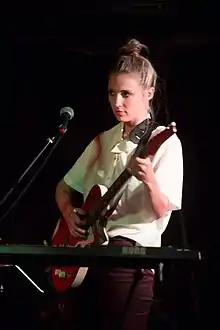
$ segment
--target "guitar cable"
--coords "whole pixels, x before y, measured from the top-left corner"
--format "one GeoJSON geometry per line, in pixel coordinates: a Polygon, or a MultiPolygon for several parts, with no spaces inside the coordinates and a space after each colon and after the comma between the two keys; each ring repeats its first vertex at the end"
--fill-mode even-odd
{"type": "MultiPolygon", "coordinates": [[[[0,222],[2,222],[6,217],[14,208],[27,191],[28,189],[37,177],[43,168],[46,164],[48,160],[52,154],[58,144],[62,138],[63,136],[63,134],[61,134],[58,139],[53,146],[48,154],[45,158],[43,162],[27,184],[23,189],[15,200],[6,211],[0,218],[0,222]]],[[[11,193],[13,191],[17,184],[9,191],[10,192],[5,196],[9,196],[9,193],[11,193]]],[[[0,207],[6,199],[5,197],[2,202],[1,200],[0,207]]],[[[19,184],[19,181],[18,182],[19,184]]]]}

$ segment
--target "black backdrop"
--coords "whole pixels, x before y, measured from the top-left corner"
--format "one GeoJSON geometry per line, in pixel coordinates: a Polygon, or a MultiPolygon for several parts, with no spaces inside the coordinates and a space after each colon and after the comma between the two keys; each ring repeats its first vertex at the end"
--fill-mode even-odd
{"type": "MultiPolygon", "coordinates": [[[[184,173],[183,212],[188,239],[191,247],[215,252],[218,244],[218,215],[215,189],[217,181],[216,159],[218,116],[218,80],[219,46],[218,23],[213,7],[201,6],[194,11],[186,10],[178,10],[174,5],[173,10],[163,12],[144,10],[135,14],[131,12],[110,14],[102,7],[91,15],[89,9],[77,13],[77,7],[63,13],[51,13],[46,15],[42,9],[28,14],[20,9],[13,22],[9,18],[6,22],[6,44],[1,54],[2,80],[2,105],[0,127],[1,180],[0,193],[1,199],[46,143],[47,137],[52,137],[59,122],[59,111],[65,105],[71,106],[75,111],[75,115],[64,138],[59,145],[39,176],[19,203],[0,225],[1,236],[5,242],[38,244],[51,235],[59,215],[54,199],[55,186],[77,158],[94,135],[103,130],[112,126],[115,122],[107,103],[106,84],[107,65],[110,58],[119,46],[129,37],[136,37],[149,46],[152,61],[161,77],[166,83],[166,97],[161,97],[162,103],[166,100],[166,107],[162,106],[159,117],[164,124],[172,120],[177,122],[178,134],[182,141],[184,154],[184,173]]],[[[182,246],[178,212],[172,218],[164,237],[164,244],[182,246]]],[[[12,201],[12,197],[1,211],[1,216],[12,201]]],[[[201,279],[203,290],[205,286],[203,273],[201,279]]],[[[25,182],[30,180],[31,172],[25,182]]]]}

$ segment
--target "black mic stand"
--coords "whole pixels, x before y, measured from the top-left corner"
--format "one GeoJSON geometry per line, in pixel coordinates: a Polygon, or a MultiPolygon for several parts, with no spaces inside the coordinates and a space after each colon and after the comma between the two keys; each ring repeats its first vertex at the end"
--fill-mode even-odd
{"type": "Polygon", "coordinates": [[[51,155],[54,150],[66,132],[67,130],[67,125],[63,126],[64,125],[60,125],[58,131],[58,132],[55,136],[47,138],[47,143],[35,158],[32,162],[22,174],[19,178],[17,182],[15,184],[6,194],[0,202],[0,207],[4,204],[9,197],[15,190],[19,184],[34,165],[36,162],[40,157],[47,149],[50,144],[54,144],[49,153],[45,159],[26,186],[15,200],[10,206],[5,213],[1,216],[0,221],[1,222],[11,211],[27,190],[36,178],[41,171],[51,155]]]}
{"type": "MultiPolygon", "coordinates": [[[[2,206],[13,192],[26,175],[31,169],[43,153],[46,151],[50,144],[53,144],[53,146],[45,159],[26,186],[15,200],[1,217],[0,222],[9,214],[16,205],[21,198],[22,197],[41,171],[58,144],[64,135],[66,133],[67,129],[68,120],[65,120],[65,123],[59,126],[57,134],[52,137],[47,138],[45,146],[42,149],[32,162],[22,174],[19,178],[17,182],[15,184],[7,193],[3,198],[0,203],[0,206],[2,206]]],[[[45,291],[41,289],[24,271],[20,266],[16,265],[0,265],[0,267],[12,267],[14,266],[17,270],[21,272],[24,277],[29,281],[30,281],[35,288],[42,293],[45,291]]],[[[0,292],[3,292],[4,288],[4,284],[0,283],[0,292]]]]}

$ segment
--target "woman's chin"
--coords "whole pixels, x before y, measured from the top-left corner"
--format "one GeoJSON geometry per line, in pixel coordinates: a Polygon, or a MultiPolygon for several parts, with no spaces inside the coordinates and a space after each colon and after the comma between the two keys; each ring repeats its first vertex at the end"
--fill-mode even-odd
{"type": "Polygon", "coordinates": [[[115,116],[118,121],[125,122],[129,122],[130,121],[127,115],[125,114],[115,114],[115,116]]]}

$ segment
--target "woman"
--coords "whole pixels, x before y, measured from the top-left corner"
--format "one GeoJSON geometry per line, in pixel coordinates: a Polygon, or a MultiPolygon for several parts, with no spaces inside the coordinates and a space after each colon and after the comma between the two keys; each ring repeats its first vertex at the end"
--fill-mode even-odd
{"type": "MultiPolygon", "coordinates": [[[[149,60],[143,56],[143,51],[148,48],[132,38],[119,52],[119,58],[109,73],[108,89],[109,101],[113,112],[119,123],[109,130],[102,133],[91,142],[61,182],[57,185],[56,194],[56,200],[59,208],[68,225],[70,232],[74,235],[86,235],[81,219],[76,215],[82,211],[74,207],[72,200],[73,191],[81,192],[85,199],[93,185],[102,184],[109,187],[126,167],[132,172],[132,176],[113,214],[108,220],[106,229],[110,240],[109,245],[144,246],[150,246],[157,247],[161,246],[161,236],[167,225],[172,211],[181,208],[183,172],[182,148],[181,142],[175,133],[163,143],[154,156],[145,158],[134,157],[132,154],[137,145],[128,139],[131,130],[146,119],[152,116],[151,104],[153,99],[157,80],[157,74],[149,60]]],[[[105,330],[109,329],[138,330],[146,329],[153,294],[154,274],[152,270],[146,269],[141,271],[136,269],[90,269],[82,285],[74,292],[75,308],[73,329],[85,329],[93,326],[97,329],[105,330]],[[138,277],[135,289],[128,304],[128,297],[132,285],[138,277]]],[[[156,127],[152,134],[156,134],[164,127],[156,127]]]]}

